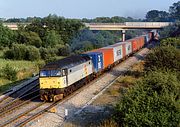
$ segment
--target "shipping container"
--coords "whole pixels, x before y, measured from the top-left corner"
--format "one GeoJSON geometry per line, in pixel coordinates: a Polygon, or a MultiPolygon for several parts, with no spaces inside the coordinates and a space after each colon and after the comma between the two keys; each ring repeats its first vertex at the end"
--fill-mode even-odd
{"type": "Polygon", "coordinates": [[[116,43],[110,46],[118,47],[118,46],[122,47],[122,52],[121,50],[122,56],[123,59],[126,55],[126,50],[125,43],[119,42],[117,43],[116,43]]]}
{"type": "Polygon", "coordinates": [[[143,36],[138,37],[140,38],[140,47],[141,49],[144,45],[144,41],[145,41],[143,36]]]}
{"type": "Polygon", "coordinates": [[[100,52],[88,52],[81,55],[88,55],[91,59],[93,64],[94,72],[96,73],[102,70],[103,68],[103,54],[100,52]]]}
{"type": "Polygon", "coordinates": [[[99,48],[101,49],[97,49],[90,52],[99,52],[103,54],[103,67],[104,69],[110,67],[114,62],[114,57],[113,48],[99,48]]]}
{"type": "Polygon", "coordinates": [[[132,51],[135,52],[138,50],[138,43],[137,39],[134,38],[134,39],[127,40],[127,41],[132,43],[132,51]]]}
{"type": "Polygon", "coordinates": [[[125,50],[125,54],[126,56],[132,53],[132,43],[130,42],[128,42],[124,41],[126,42],[121,42],[122,45],[126,45],[124,46],[125,50]]]}
{"type": "Polygon", "coordinates": [[[123,46],[121,45],[111,45],[105,48],[113,48],[114,58],[114,62],[118,61],[123,58],[123,46]]]}
{"type": "Polygon", "coordinates": [[[138,44],[137,48],[138,46],[138,51],[141,47],[141,41],[140,37],[135,38],[137,39],[138,44]]]}

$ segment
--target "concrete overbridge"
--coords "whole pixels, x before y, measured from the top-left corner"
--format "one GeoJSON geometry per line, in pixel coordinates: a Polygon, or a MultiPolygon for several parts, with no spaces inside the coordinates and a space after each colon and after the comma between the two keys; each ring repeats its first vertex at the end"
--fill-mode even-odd
{"type": "Polygon", "coordinates": [[[124,23],[85,23],[86,28],[87,27],[89,27],[90,30],[122,30],[137,29],[162,29],[164,27],[168,26],[172,24],[171,22],[126,22],[124,23]]]}
{"type": "Polygon", "coordinates": [[[84,23],[86,27],[87,27],[91,30],[118,30],[122,31],[122,41],[125,41],[125,31],[127,30],[142,29],[146,29],[150,30],[157,29],[161,29],[165,27],[174,24],[171,22],[126,22],[124,23],[84,23]]]}

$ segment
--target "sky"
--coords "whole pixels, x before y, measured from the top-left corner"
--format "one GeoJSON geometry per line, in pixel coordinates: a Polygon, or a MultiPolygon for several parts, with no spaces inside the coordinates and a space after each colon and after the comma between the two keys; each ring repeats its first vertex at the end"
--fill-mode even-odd
{"type": "Polygon", "coordinates": [[[44,17],[49,15],[50,14],[54,14],[68,18],[88,18],[103,17],[107,17],[120,16],[127,17],[129,16],[135,18],[145,18],[146,13],[151,10],[155,10],[153,9],[159,10],[168,11],[169,7],[174,3],[179,1],[177,0],[0,0],[0,18],[18,18],[35,17],[33,16],[40,17],[44,17]]]}

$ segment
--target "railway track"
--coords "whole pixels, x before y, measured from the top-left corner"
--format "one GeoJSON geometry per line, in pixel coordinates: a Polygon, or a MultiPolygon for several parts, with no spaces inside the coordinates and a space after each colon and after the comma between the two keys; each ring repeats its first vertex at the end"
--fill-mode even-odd
{"type": "Polygon", "coordinates": [[[16,99],[17,98],[19,98],[24,95],[31,90],[38,86],[38,79],[34,80],[29,83],[28,84],[21,87],[8,95],[4,96],[6,97],[1,98],[0,103],[0,109],[2,104],[3,105],[12,101],[16,99]]]}
{"type": "Polygon", "coordinates": [[[22,107],[23,106],[38,98],[39,98],[39,89],[36,90],[31,92],[25,95],[20,98],[18,98],[14,100],[0,108],[0,117],[5,116],[3,115],[7,115],[7,113],[13,112],[15,110],[22,107]]]}
{"type": "Polygon", "coordinates": [[[7,115],[8,116],[12,117],[11,116],[15,114],[13,113],[17,111],[15,110],[19,110],[22,106],[23,107],[29,103],[31,103],[33,101],[38,99],[39,97],[39,86],[38,79],[35,79],[19,88],[9,94],[5,95],[2,99],[1,97],[0,104],[0,119],[2,124],[3,122],[4,121],[8,119],[7,115]]]}

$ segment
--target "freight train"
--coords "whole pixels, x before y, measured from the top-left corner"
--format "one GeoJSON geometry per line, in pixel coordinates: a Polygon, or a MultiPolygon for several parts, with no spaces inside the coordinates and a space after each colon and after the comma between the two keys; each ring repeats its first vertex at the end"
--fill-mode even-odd
{"type": "Polygon", "coordinates": [[[124,42],[119,42],[109,46],[94,50],[78,55],[71,56],[45,65],[40,71],[39,75],[40,89],[40,96],[41,100],[50,101],[54,101],[59,100],[68,95],[93,79],[97,77],[105,71],[111,69],[111,68],[142,48],[143,46],[148,45],[151,41],[152,40],[154,35],[152,31],[150,33],[131,39],[127,40],[124,42]]]}

